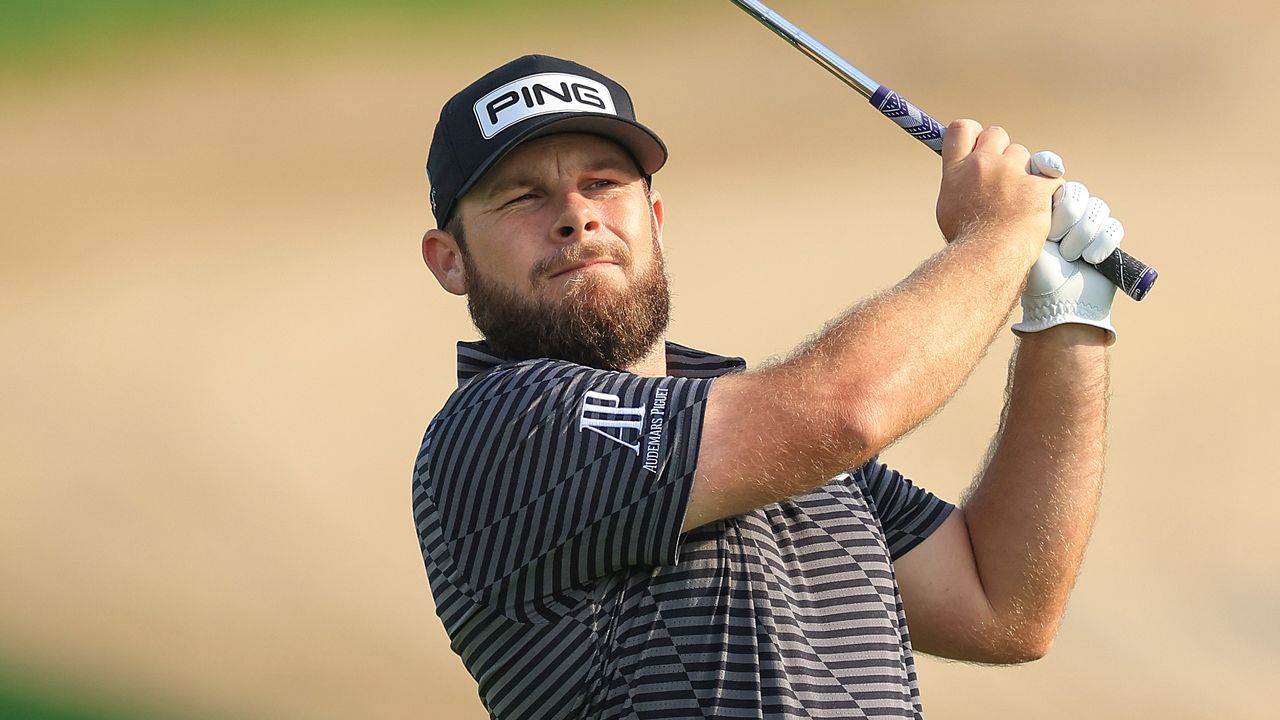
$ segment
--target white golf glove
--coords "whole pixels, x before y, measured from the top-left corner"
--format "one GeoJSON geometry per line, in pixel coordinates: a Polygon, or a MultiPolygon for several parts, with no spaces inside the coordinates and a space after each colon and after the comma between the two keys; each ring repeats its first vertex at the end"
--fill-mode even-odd
{"type": "MultiPolygon", "coordinates": [[[[1116,340],[1117,334],[1111,322],[1111,305],[1117,288],[1088,263],[1099,262],[1111,254],[1121,243],[1124,233],[1121,223],[1110,216],[1110,208],[1101,198],[1091,197],[1083,184],[1069,181],[1055,193],[1050,233],[1040,257],[1031,269],[1021,301],[1024,318],[1011,329],[1018,333],[1031,333],[1068,323],[1086,324],[1107,330],[1110,344],[1116,340]]],[[[1061,177],[1065,169],[1060,157],[1050,152],[1039,152],[1032,157],[1029,171],[1049,177],[1061,177]]]]}

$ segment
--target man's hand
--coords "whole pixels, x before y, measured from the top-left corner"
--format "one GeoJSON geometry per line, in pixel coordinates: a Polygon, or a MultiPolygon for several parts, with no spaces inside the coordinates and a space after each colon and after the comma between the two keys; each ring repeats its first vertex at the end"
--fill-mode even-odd
{"type": "Polygon", "coordinates": [[[1080,183],[1069,182],[1057,191],[1048,241],[1031,271],[1021,301],[1023,320],[1012,327],[1016,333],[1031,333],[1068,323],[1090,325],[1107,331],[1111,343],[1117,334],[1111,322],[1111,307],[1116,288],[1089,264],[1105,259],[1120,245],[1124,234],[1122,223],[1110,216],[1109,206],[1100,198],[1090,197],[1087,188],[1080,183]]]}
{"type": "Polygon", "coordinates": [[[949,125],[944,142],[941,186],[936,211],[939,227],[949,243],[971,234],[994,235],[1016,241],[1015,247],[1025,254],[1029,265],[1040,250],[1040,239],[1048,236],[1050,230],[1052,194],[1061,184],[1060,180],[1028,173],[1031,155],[1024,146],[1010,142],[1008,134],[998,126],[984,129],[974,120],[956,120],[949,125]]]}

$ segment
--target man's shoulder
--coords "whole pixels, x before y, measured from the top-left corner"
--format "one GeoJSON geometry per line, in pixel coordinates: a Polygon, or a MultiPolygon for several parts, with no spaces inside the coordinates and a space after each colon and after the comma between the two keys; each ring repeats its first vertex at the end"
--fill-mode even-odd
{"type": "Polygon", "coordinates": [[[481,428],[492,425],[499,415],[507,414],[544,402],[548,393],[561,392],[588,368],[564,361],[544,358],[506,362],[486,368],[465,379],[450,395],[428,424],[422,446],[422,453],[428,452],[433,437],[454,423],[470,421],[481,428]]]}

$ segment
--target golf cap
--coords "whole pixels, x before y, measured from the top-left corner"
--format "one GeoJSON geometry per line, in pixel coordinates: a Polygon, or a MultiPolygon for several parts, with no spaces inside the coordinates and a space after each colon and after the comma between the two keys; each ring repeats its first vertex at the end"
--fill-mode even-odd
{"type": "Polygon", "coordinates": [[[431,188],[431,206],[439,227],[446,225],[457,202],[490,169],[518,145],[527,140],[556,133],[577,132],[593,134],[613,140],[628,150],[645,176],[650,176],[663,166],[668,156],[665,145],[654,132],[637,122],[630,96],[619,83],[583,65],[544,55],[526,55],[497,68],[457,93],[444,105],[430,147],[426,169],[431,188]]]}

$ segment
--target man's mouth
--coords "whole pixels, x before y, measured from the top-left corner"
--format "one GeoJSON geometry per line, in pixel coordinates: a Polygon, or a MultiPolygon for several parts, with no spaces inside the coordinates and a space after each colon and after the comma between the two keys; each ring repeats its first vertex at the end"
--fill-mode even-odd
{"type": "Polygon", "coordinates": [[[599,257],[579,261],[571,264],[550,275],[551,279],[564,275],[581,270],[594,265],[603,264],[617,264],[614,260],[604,257],[599,257]]]}

